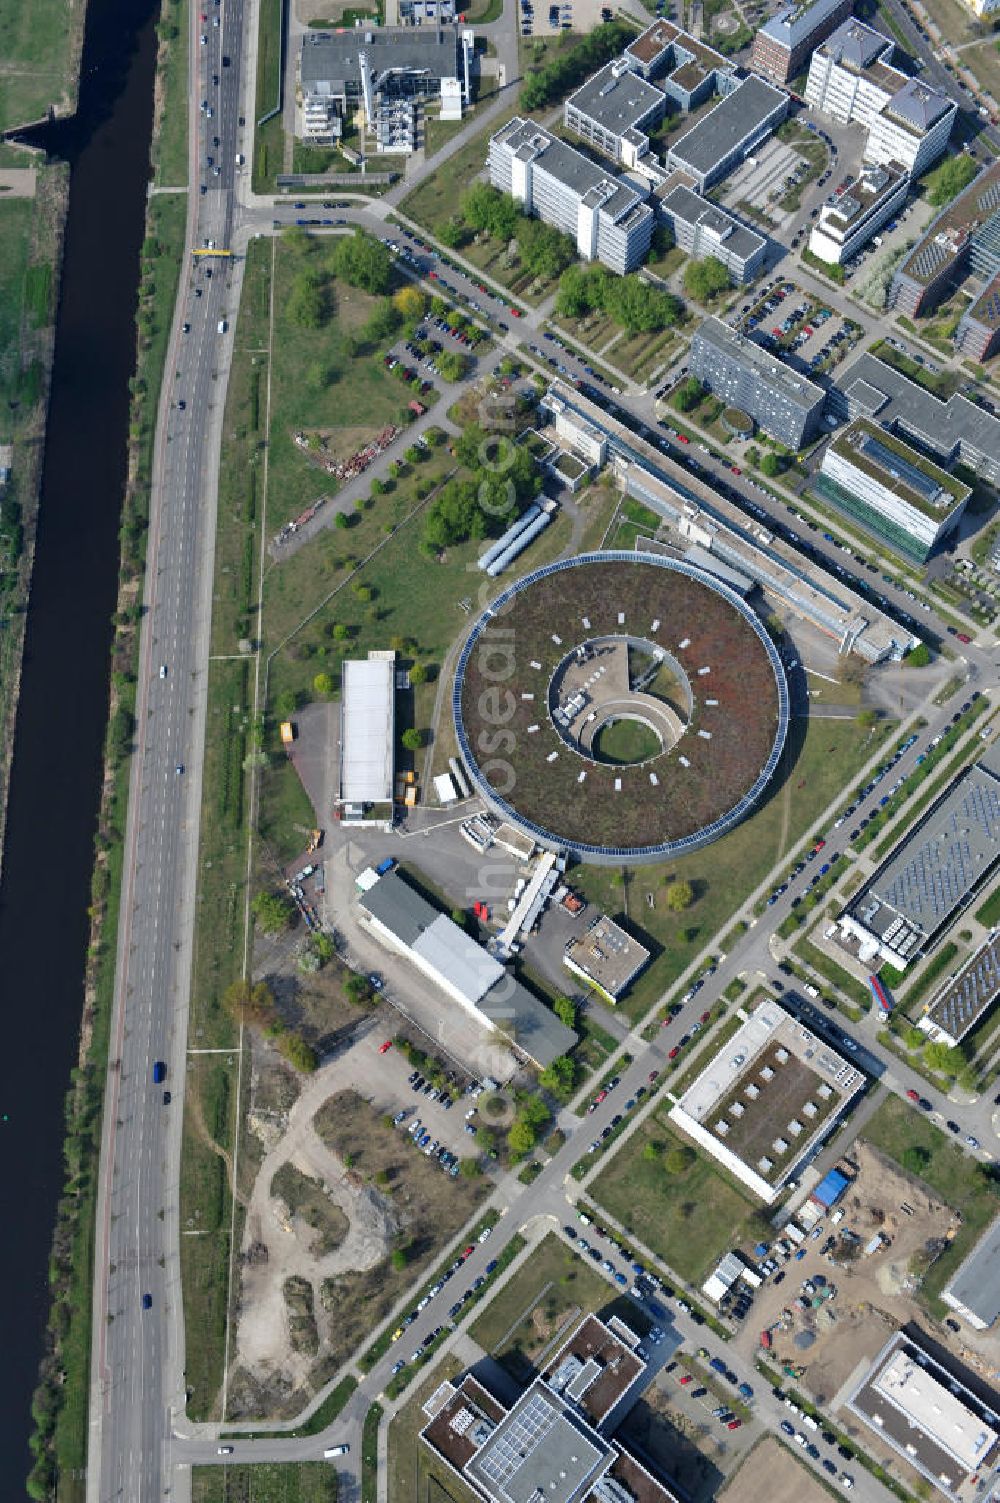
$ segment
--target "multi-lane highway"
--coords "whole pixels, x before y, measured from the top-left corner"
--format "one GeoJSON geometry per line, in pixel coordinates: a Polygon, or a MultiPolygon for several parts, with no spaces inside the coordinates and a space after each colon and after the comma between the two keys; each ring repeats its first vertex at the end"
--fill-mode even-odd
{"type": "MultiPolygon", "coordinates": [[[[158,1499],[170,1488],[163,1442],[183,1404],[184,1339],[178,1269],[178,1181],[186,1040],[186,1003],[190,966],[213,555],[216,470],[229,343],[217,326],[238,293],[238,269],[197,265],[184,265],[168,355],[158,428],[136,711],[136,727],[119,938],[117,983],[101,1162],[95,1267],[88,1503],[158,1499]],[[167,1076],[160,1086],[151,1081],[154,1061],[164,1061],[167,1076]]],[[[232,228],[243,0],[203,0],[205,11],[192,13],[191,191],[188,230],[193,245],[209,239],[225,247],[232,228]],[[211,118],[198,106],[211,99],[211,118]]]]}

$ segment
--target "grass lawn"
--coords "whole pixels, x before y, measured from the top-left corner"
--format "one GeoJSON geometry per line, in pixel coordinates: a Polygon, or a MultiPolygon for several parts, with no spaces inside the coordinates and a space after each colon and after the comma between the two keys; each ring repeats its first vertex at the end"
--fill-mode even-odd
{"type": "Polygon", "coordinates": [[[0,199],[0,397],[6,410],[8,401],[16,399],[19,385],[18,372],[21,356],[21,322],[24,315],[28,294],[26,276],[35,210],[32,199],[0,199]]]}
{"type": "Polygon", "coordinates": [[[162,91],[162,110],[158,130],[154,135],[152,152],[155,169],[155,183],[159,186],[186,186],[188,181],[188,126],[187,103],[188,75],[188,15],[185,0],[164,0],[161,10],[161,32],[167,27],[174,33],[160,42],[157,62],[159,86],[162,91]]]}
{"type": "Polygon", "coordinates": [[[920,1177],[962,1215],[961,1229],[942,1255],[932,1264],[923,1281],[922,1293],[937,1317],[946,1312],[938,1296],[1000,1208],[1000,1185],[990,1179],[990,1168],[977,1163],[944,1133],[896,1096],[889,1094],[864,1129],[864,1138],[899,1163],[906,1148],[923,1148],[931,1156],[920,1177]]]}
{"type": "MultiPolygon", "coordinates": [[[[575,884],[598,909],[625,920],[638,939],[652,949],[653,960],[620,1005],[631,1020],[641,1016],[690,963],[712,936],[721,932],[733,913],[778,860],[785,856],[874,750],[878,741],[849,720],[793,720],[783,760],[766,801],[754,815],[723,838],[701,850],[666,863],[639,867],[629,872],[625,888],[613,868],[581,865],[574,873],[575,884]],[[675,879],[689,880],[696,891],[695,903],[681,915],[670,912],[663,899],[664,884],[675,879]],[[646,893],[654,896],[654,907],[648,907],[646,893]]],[[[886,724],[875,735],[884,739],[892,728],[886,724]]]]}
{"type": "Polygon", "coordinates": [[[192,1472],[192,1503],[335,1503],[337,1495],[337,1469],[322,1461],[230,1465],[195,1467],[192,1472]]]}
{"type": "Polygon", "coordinates": [[[957,45],[964,43],[982,34],[982,30],[972,15],[956,0],[923,0],[924,8],[943,34],[945,40],[957,45]]]}
{"type": "Polygon", "coordinates": [[[29,6],[22,0],[0,0],[0,56],[4,64],[0,79],[0,130],[39,121],[53,104],[63,117],[73,111],[77,91],[76,71],[77,52],[84,16],[84,8],[69,6],[65,0],[33,0],[29,6]]]}
{"type": "MultiPolygon", "coordinates": [[[[280,103],[281,31],[283,8],[282,0],[261,0],[259,11],[256,92],[254,122],[258,121],[280,103]]],[[[255,125],[253,168],[253,189],[258,192],[273,190],[275,176],[282,170],[284,142],[281,116],[277,115],[262,126],[255,125]]]]}
{"type": "Polygon", "coordinates": [[[470,1328],[469,1335],[488,1353],[499,1359],[518,1382],[529,1383],[538,1371],[539,1359],[551,1355],[553,1340],[571,1317],[591,1312],[622,1315],[634,1324],[642,1318],[633,1303],[616,1294],[606,1278],[554,1233],[549,1233],[539,1244],[516,1278],[509,1280],[470,1328]]]}
{"type": "Polygon", "coordinates": [[[590,1185],[588,1194],[689,1283],[700,1284],[722,1253],[742,1239],[744,1224],[757,1205],[722,1174],[706,1156],[698,1154],[690,1168],[676,1176],[667,1172],[663,1162],[664,1153],[684,1142],[667,1121],[667,1107],[665,1103],[634,1132],[590,1185]],[[642,1152],[649,1143],[658,1149],[655,1158],[647,1159],[642,1152]]]}
{"type": "Polygon", "coordinates": [[[392,1503],[479,1503],[479,1495],[461,1483],[450,1467],[435,1457],[418,1439],[419,1432],[428,1421],[421,1407],[443,1381],[457,1378],[464,1370],[464,1365],[456,1357],[447,1356],[435,1365],[433,1374],[416,1388],[410,1400],[394,1416],[388,1428],[388,1495],[392,1503]]]}
{"type": "Polygon", "coordinates": [[[1000,100],[1000,51],[998,53],[996,37],[966,49],[961,55],[963,64],[974,73],[981,87],[991,93],[995,99],[1000,100]]]}
{"type": "Polygon", "coordinates": [[[489,139],[494,127],[486,128],[447,160],[438,171],[428,176],[399,206],[405,214],[423,225],[433,233],[457,211],[456,184],[468,185],[486,166],[489,139]]]}

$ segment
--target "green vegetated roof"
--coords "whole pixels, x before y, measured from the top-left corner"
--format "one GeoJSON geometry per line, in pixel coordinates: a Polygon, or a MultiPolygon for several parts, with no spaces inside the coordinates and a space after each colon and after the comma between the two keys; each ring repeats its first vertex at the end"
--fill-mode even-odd
{"type": "Polygon", "coordinates": [[[862,418],[855,421],[832,441],[832,449],[864,473],[884,485],[908,504],[939,523],[957,506],[964,503],[970,494],[970,488],[885,429],[870,420],[862,418]],[[948,500],[938,505],[931,501],[906,481],[903,475],[895,477],[855,446],[850,440],[859,433],[866,434],[932,481],[946,494],[948,500]]]}
{"type": "Polygon", "coordinates": [[[767,765],[781,728],[778,682],[767,649],[743,611],[705,577],[665,568],[650,559],[587,556],[571,566],[526,579],[472,643],[458,694],[464,732],[483,778],[520,816],[568,844],[637,849],[688,838],[730,812],[750,790],[767,765]],[[689,677],[694,709],[687,728],[673,748],[640,765],[608,765],[593,761],[565,742],[549,714],[548,699],[553,672],[576,647],[587,640],[618,635],[645,639],[669,652],[689,677]]]}

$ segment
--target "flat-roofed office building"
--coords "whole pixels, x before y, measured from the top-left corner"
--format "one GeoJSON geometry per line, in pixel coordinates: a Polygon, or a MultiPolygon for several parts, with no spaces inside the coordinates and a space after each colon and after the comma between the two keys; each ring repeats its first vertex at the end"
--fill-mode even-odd
{"type": "Polygon", "coordinates": [[[689,255],[699,257],[711,256],[720,261],[735,281],[741,283],[752,282],[762,272],[767,250],[767,240],[760,234],[744,225],[731,214],[678,182],[663,195],[658,204],[659,218],[670,227],[679,248],[689,255]]]}
{"type": "Polygon", "coordinates": [[[750,415],[766,432],[790,448],[797,449],[817,432],[824,404],[823,390],[797,374],[763,349],[719,319],[713,317],[706,320],[695,333],[689,352],[691,372],[716,395],[750,415]]]}
{"type": "Polygon", "coordinates": [[[655,223],[655,213],[635,187],[602,168],[536,123],[514,116],[490,138],[488,165],[492,186],[510,194],[525,210],[572,237],[582,258],[598,261],[621,275],[635,269],[647,256],[655,223]]]}
{"type": "Polygon", "coordinates": [[[809,246],[811,253],[830,264],[840,264],[851,259],[905,203],[910,180],[900,164],[880,165],[865,163],[855,184],[848,190],[830,195],[822,206],[818,220],[811,232],[809,246]]]}
{"type": "Polygon", "coordinates": [[[788,94],[759,78],[751,76],[740,81],[736,87],[668,148],[667,164],[690,175],[699,191],[703,192],[746,158],[761,141],[771,134],[787,115],[789,104],[788,94]]]}
{"type": "Polygon", "coordinates": [[[959,460],[994,485],[1000,483],[1000,420],[956,392],[945,402],[875,355],[865,353],[848,368],[826,395],[830,411],[841,418],[869,417],[906,439],[945,466],[959,460]]]}
{"type": "Polygon", "coordinates": [[[950,1283],[942,1291],[942,1300],[973,1328],[982,1331],[990,1329],[1000,1316],[1000,1216],[997,1216],[960,1266],[950,1283]]]}
{"type": "Polygon", "coordinates": [[[896,1331],[849,1395],[847,1408],[939,1492],[958,1503],[967,1503],[979,1495],[976,1484],[992,1470],[1000,1456],[1000,1414],[963,1381],[958,1368],[944,1368],[912,1334],[896,1331]]]}
{"type": "Polygon", "coordinates": [[[666,95],[683,110],[693,110],[716,91],[723,95],[736,85],[734,63],[667,20],[657,19],[628,45],[622,55],[629,68],[647,81],[657,80],[666,95]]]}
{"type": "Polygon", "coordinates": [[[923,455],[870,420],[858,419],[828,444],[816,488],[823,497],[895,551],[916,562],[924,562],[939,543],[958,526],[972,490],[923,455]]]}
{"type": "Polygon", "coordinates": [[[971,270],[991,283],[1000,273],[1000,253],[995,262],[989,252],[995,236],[1000,236],[1000,160],[983,169],[970,185],[934,218],[921,238],[900,264],[894,275],[889,294],[890,306],[912,317],[927,313],[971,270]]]}
{"type": "Polygon", "coordinates": [[[645,129],[661,121],[666,109],[666,97],[662,90],[630,70],[622,59],[617,59],[595,73],[565,101],[563,123],[591,145],[631,170],[649,150],[649,140],[645,129]]]}

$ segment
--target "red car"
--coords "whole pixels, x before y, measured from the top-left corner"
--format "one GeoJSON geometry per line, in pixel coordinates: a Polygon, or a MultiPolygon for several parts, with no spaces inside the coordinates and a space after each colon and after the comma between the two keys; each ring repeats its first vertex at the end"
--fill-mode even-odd
{"type": "Polygon", "coordinates": [[[681,443],[686,445],[689,444],[689,439],[686,435],[682,434],[678,434],[678,441],[681,443]]]}
{"type": "Polygon", "coordinates": [[[905,1093],[908,1100],[915,1103],[919,1103],[920,1098],[919,1094],[916,1090],[910,1089],[905,1093]]]}
{"type": "Polygon", "coordinates": [[[428,278],[432,280],[438,280],[438,273],[433,270],[429,270],[427,273],[428,278]]]}
{"type": "Polygon", "coordinates": [[[660,1071],[654,1069],[649,1073],[648,1080],[651,1084],[658,1078],[660,1071]]]}
{"type": "Polygon", "coordinates": [[[681,1386],[686,1386],[691,1384],[693,1380],[691,1375],[686,1373],[681,1375],[678,1381],[681,1386]]]}
{"type": "Polygon", "coordinates": [[[741,469],[735,465],[731,465],[731,471],[734,475],[739,476],[741,475],[741,469]]]}
{"type": "Polygon", "coordinates": [[[972,640],[971,636],[961,632],[956,633],[957,639],[964,644],[969,644],[972,640]]]}
{"type": "Polygon", "coordinates": [[[672,1060],[676,1058],[679,1053],[679,1046],[674,1046],[668,1053],[668,1059],[672,1060]]]}
{"type": "Polygon", "coordinates": [[[701,1021],[703,1025],[709,1022],[711,1015],[710,1011],[706,1011],[701,1014],[701,1021]]]}
{"type": "Polygon", "coordinates": [[[379,1047],[378,1052],[382,1055],[386,1054],[392,1047],[392,1040],[387,1038],[379,1047]]]}
{"type": "Polygon", "coordinates": [[[735,1418],[727,1423],[727,1428],[732,1431],[736,1430],[741,1427],[742,1422],[739,1418],[735,1418]]]}
{"type": "Polygon", "coordinates": [[[509,309],[512,316],[516,318],[521,318],[522,314],[520,310],[513,306],[509,309]]]}
{"type": "Polygon", "coordinates": [[[468,1245],[463,1251],[461,1255],[462,1261],[466,1261],[468,1257],[472,1255],[475,1249],[473,1245],[468,1245]]]}

